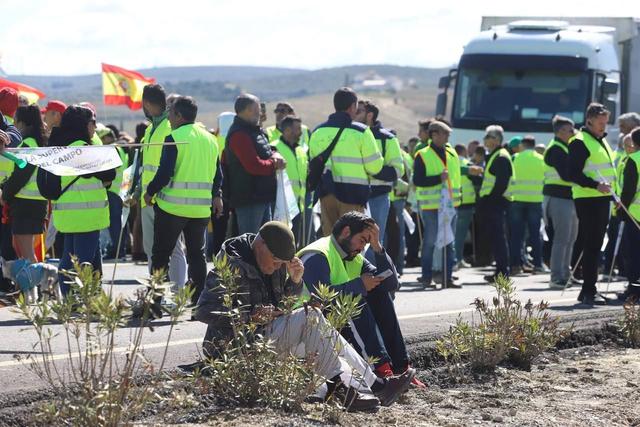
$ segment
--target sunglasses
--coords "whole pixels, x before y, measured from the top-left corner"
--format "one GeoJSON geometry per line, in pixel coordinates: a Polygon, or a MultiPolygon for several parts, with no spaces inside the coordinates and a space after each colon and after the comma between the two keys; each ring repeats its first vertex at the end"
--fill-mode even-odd
{"type": "Polygon", "coordinates": [[[274,113],[293,113],[293,111],[292,110],[282,109],[276,109],[275,108],[274,113]]]}

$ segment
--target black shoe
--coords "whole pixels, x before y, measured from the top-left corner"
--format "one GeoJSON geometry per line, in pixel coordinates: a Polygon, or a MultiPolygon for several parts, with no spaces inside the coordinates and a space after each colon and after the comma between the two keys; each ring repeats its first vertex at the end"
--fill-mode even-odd
{"type": "Polygon", "coordinates": [[[449,280],[444,286],[444,288],[451,289],[461,289],[462,287],[462,285],[454,282],[453,280],[449,280]]]}
{"type": "Polygon", "coordinates": [[[340,382],[335,388],[331,394],[326,397],[331,398],[346,410],[350,412],[369,411],[374,411],[380,406],[380,400],[374,395],[360,393],[359,391],[352,387],[347,387],[344,383],[340,382]]]}
{"type": "Polygon", "coordinates": [[[374,393],[379,400],[382,406],[389,406],[396,402],[400,395],[406,392],[410,386],[412,381],[416,374],[415,368],[408,368],[403,374],[386,378],[384,379],[385,383],[384,387],[379,391],[374,393]]]}
{"type": "Polygon", "coordinates": [[[593,307],[595,305],[606,305],[607,303],[607,299],[603,297],[599,294],[594,294],[596,295],[584,295],[581,304],[582,305],[589,307],[593,307]]]}
{"type": "Polygon", "coordinates": [[[162,297],[158,297],[150,307],[150,314],[153,320],[154,319],[161,319],[163,316],[162,306],[161,305],[162,297]]]}
{"type": "Polygon", "coordinates": [[[483,279],[490,284],[495,283],[496,277],[495,275],[486,275],[482,277],[484,278],[483,279]]]}

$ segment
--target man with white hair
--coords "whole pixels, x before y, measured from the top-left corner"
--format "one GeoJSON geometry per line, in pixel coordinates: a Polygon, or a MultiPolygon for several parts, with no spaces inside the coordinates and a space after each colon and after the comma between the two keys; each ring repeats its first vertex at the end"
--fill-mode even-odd
{"type": "Polygon", "coordinates": [[[495,282],[496,277],[500,274],[509,276],[509,267],[508,248],[506,232],[506,215],[513,199],[511,187],[515,177],[511,156],[503,146],[504,131],[502,127],[497,125],[491,125],[486,128],[484,139],[484,144],[489,152],[487,159],[484,176],[477,205],[483,223],[487,228],[491,236],[492,250],[496,264],[495,274],[484,276],[489,283],[495,282]]]}

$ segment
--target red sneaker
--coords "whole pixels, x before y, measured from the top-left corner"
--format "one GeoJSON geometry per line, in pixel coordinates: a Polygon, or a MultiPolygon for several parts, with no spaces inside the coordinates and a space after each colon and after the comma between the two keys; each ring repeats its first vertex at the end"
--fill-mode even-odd
{"type": "Polygon", "coordinates": [[[427,389],[427,386],[416,377],[418,376],[414,377],[412,381],[411,380],[411,384],[414,388],[423,389],[427,389]]]}
{"type": "Polygon", "coordinates": [[[394,375],[393,371],[389,362],[385,362],[385,363],[376,368],[375,371],[376,375],[381,378],[385,378],[389,377],[394,376],[394,375]]]}

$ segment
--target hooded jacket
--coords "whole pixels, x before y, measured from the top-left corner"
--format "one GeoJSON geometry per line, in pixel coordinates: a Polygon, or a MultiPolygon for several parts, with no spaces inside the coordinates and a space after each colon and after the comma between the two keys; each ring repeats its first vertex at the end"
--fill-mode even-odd
{"type": "MultiPolygon", "coordinates": [[[[271,275],[265,275],[260,272],[251,246],[257,234],[248,233],[226,240],[223,244],[216,258],[220,260],[226,257],[231,268],[237,270],[238,277],[237,281],[238,293],[235,299],[240,301],[239,307],[242,322],[248,322],[256,307],[263,305],[271,305],[278,307],[285,297],[299,295],[302,289],[303,283],[296,285],[287,276],[286,265],[282,267],[271,275]]],[[[208,274],[206,279],[205,288],[201,294],[194,314],[196,319],[209,325],[209,330],[215,330],[215,336],[209,338],[216,341],[232,338],[232,330],[230,320],[225,314],[229,310],[223,305],[225,290],[220,285],[220,279],[214,267],[208,274]]]]}

